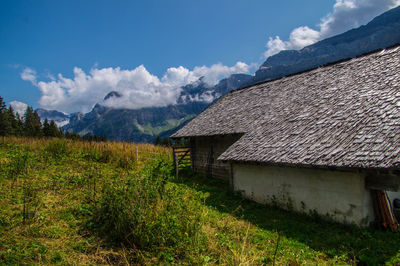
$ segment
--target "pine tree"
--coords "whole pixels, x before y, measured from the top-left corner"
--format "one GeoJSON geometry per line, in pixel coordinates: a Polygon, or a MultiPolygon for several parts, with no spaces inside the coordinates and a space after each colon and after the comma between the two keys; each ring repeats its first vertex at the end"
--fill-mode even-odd
{"type": "Polygon", "coordinates": [[[52,137],[51,134],[50,129],[50,125],[47,118],[46,118],[43,123],[43,133],[44,137],[52,137]]]}
{"type": "Polygon", "coordinates": [[[10,105],[6,113],[7,117],[7,118],[9,122],[10,127],[8,135],[16,136],[18,131],[18,122],[14,114],[14,111],[11,105],[10,105]]]}
{"type": "Polygon", "coordinates": [[[6,108],[6,104],[1,96],[0,97],[0,112],[3,112],[6,108]]]}
{"type": "Polygon", "coordinates": [[[66,134],[65,132],[65,137],[69,139],[75,140],[79,140],[81,139],[80,135],[76,134],[78,133],[67,132],[66,134]]]}
{"type": "Polygon", "coordinates": [[[38,137],[43,137],[43,133],[42,126],[41,122],[40,117],[36,111],[34,111],[34,123],[36,131],[35,132],[35,136],[38,137]]]}
{"type": "Polygon", "coordinates": [[[58,134],[60,138],[63,138],[64,136],[64,134],[61,128],[58,129],[59,133],[58,134]]]}
{"type": "Polygon", "coordinates": [[[6,105],[2,97],[0,95],[0,136],[5,136],[10,135],[12,127],[11,129],[11,127],[10,120],[8,116],[8,111],[7,113],[6,105]]]}
{"type": "Polygon", "coordinates": [[[47,118],[46,118],[43,123],[43,135],[46,137],[58,137],[56,138],[64,137],[64,135],[61,129],[59,129],[53,119],[49,122],[47,118]]]}
{"type": "Polygon", "coordinates": [[[165,137],[162,142],[163,147],[164,146],[168,146],[166,147],[171,146],[172,146],[172,142],[171,141],[168,137],[165,137]]]}
{"type": "Polygon", "coordinates": [[[43,135],[42,127],[39,116],[36,111],[35,113],[32,108],[33,107],[28,107],[25,113],[24,129],[26,137],[27,136],[38,137],[42,137],[43,135]]]}
{"type": "Polygon", "coordinates": [[[24,134],[24,125],[23,121],[20,116],[18,112],[16,115],[17,127],[16,125],[15,135],[18,136],[23,136],[24,134]]]}
{"type": "Polygon", "coordinates": [[[49,136],[54,137],[61,137],[59,129],[58,129],[56,124],[55,124],[54,120],[51,120],[49,126],[49,136]]]}
{"type": "Polygon", "coordinates": [[[162,145],[162,142],[160,136],[157,136],[156,140],[155,141],[155,145],[162,145]]]}
{"type": "Polygon", "coordinates": [[[31,107],[27,107],[27,108],[24,115],[24,132],[26,136],[32,136],[34,135],[34,131],[33,114],[33,110],[31,107]]]}

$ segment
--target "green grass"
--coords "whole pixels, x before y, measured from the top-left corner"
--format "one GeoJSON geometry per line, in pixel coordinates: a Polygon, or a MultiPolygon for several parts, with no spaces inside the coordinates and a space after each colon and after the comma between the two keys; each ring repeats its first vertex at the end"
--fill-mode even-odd
{"type": "Polygon", "coordinates": [[[295,261],[302,264],[381,264],[400,264],[400,232],[395,232],[375,230],[371,228],[363,229],[355,226],[338,224],[324,220],[317,216],[312,217],[308,215],[286,211],[269,206],[262,205],[239,197],[227,191],[227,184],[223,181],[211,179],[195,175],[189,173],[181,182],[188,187],[207,194],[206,207],[209,211],[208,218],[219,229],[217,233],[217,251],[225,246],[225,253],[230,254],[229,258],[239,251],[238,246],[244,243],[243,238],[236,242],[232,236],[238,234],[242,236],[246,235],[247,243],[242,252],[242,259],[246,258],[253,263],[270,263],[276,248],[276,241],[280,235],[279,247],[276,256],[276,260],[285,265],[295,261]]]}
{"type": "Polygon", "coordinates": [[[225,182],[207,178],[183,171],[178,180],[171,174],[171,150],[150,145],[139,145],[123,143],[100,143],[6,138],[0,141],[0,264],[90,264],[223,264],[227,265],[248,264],[305,264],[309,265],[356,264],[400,264],[400,236],[398,232],[380,231],[336,224],[302,214],[289,212],[248,201],[229,192],[225,182]],[[139,151],[139,158],[136,158],[136,147],[139,151]]]}

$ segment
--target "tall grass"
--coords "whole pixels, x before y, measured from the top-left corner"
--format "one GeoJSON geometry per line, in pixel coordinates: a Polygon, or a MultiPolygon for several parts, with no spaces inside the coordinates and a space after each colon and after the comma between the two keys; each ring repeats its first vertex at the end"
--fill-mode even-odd
{"type": "Polygon", "coordinates": [[[202,193],[192,193],[167,184],[168,179],[172,178],[171,164],[167,164],[161,159],[148,164],[140,171],[122,180],[109,181],[105,183],[98,201],[94,206],[91,218],[88,223],[96,232],[116,244],[131,248],[156,254],[167,260],[186,259],[190,257],[194,257],[199,254],[204,244],[204,238],[201,233],[203,221],[203,216],[201,211],[202,193]]]}
{"type": "MultiPolygon", "coordinates": [[[[115,241],[108,237],[112,232],[105,232],[95,226],[96,216],[102,214],[104,218],[113,219],[113,215],[108,217],[103,211],[111,196],[124,192],[118,196],[124,199],[120,204],[128,204],[129,192],[139,188],[138,184],[131,186],[134,180],[140,177],[149,178],[145,191],[154,185],[150,180],[164,180],[163,188],[165,184],[167,170],[163,168],[171,161],[171,151],[167,148],[144,144],[108,142],[95,142],[75,141],[64,139],[43,139],[7,137],[0,139],[0,263],[14,264],[43,262],[52,264],[60,262],[74,264],[88,262],[92,264],[108,262],[111,255],[94,255],[90,250],[80,253],[73,250],[85,250],[102,242],[107,243],[106,239],[112,240],[116,248],[121,248],[121,244],[127,246],[127,242],[115,241]],[[93,222],[89,237],[80,236],[79,232],[88,228],[89,220],[93,222]],[[75,257],[68,254],[75,254],[75,257]]],[[[155,206],[162,211],[162,200],[158,197],[155,206]]],[[[168,198],[171,193],[163,192],[163,197],[168,198]]],[[[112,224],[112,220],[104,220],[105,223],[112,224]]],[[[160,195],[152,192],[148,191],[149,195],[160,195]]],[[[152,215],[157,218],[155,209],[152,215]]],[[[146,208],[152,203],[148,201],[146,208]]],[[[159,188],[161,184],[154,184],[159,188]]]]}

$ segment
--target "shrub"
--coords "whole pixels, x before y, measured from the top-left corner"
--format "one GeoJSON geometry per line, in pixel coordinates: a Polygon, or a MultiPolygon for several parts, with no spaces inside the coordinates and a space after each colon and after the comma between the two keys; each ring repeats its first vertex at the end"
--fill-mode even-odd
{"type": "Polygon", "coordinates": [[[181,258],[199,252],[202,246],[203,238],[199,233],[202,225],[203,219],[201,204],[202,194],[191,192],[172,184],[167,184],[167,179],[171,177],[171,166],[158,159],[155,163],[147,165],[137,176],[130,176],[124,180],[105,184],[97,203],[93,207],[92,216],[90,220],[91,228],[114,244],[130,247],[152,252],[157,252],[163,256],[161,259],[181,258]]]}

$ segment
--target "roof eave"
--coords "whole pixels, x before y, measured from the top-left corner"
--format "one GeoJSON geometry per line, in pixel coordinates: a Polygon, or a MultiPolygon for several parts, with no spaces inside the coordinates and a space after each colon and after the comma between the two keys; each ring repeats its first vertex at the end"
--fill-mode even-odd
{"type": "Polygon", "coordinates": [[[344,166],[332,165],[325,165],[297,163],[272,162],[259,161],[243,160],[221,159],[216,159],[219,161],[230,163],[245,164],[265,166],[272,166],[285,167],[298,168],[321,169],[339,171],[366,171],[364,170],[373,171],[400,171],[400,166],[392,165],[387,167],[361,166],[350,166],[342,165],[344,166]]]}

